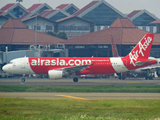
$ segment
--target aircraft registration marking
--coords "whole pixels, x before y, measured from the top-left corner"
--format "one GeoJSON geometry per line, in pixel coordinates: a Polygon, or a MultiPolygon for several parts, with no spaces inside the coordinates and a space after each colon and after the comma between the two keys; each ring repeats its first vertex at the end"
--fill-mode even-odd
{"type": "Polygon", "coordinates": [[[55,96],[64,97],[76,99],[83,100],[91,100],[89,99],[83,98],[71,96],[65,95],[57,95],[55,96]]]}

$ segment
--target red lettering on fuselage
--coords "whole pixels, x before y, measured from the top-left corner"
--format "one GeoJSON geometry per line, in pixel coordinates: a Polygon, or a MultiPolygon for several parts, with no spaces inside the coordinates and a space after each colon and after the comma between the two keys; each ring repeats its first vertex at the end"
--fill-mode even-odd
{"type": "Polygon", "coordinates": [[[72,66],[87,65],[91,65],[91,60],[89,59],[67,59],[61,58],[63,59],[59,58],[54,58],[56,59],[49,58],[51,59],[47,58],[49,59],[45,58],[34,58],[30,60],[31,67],[32,66],[72,66]]]}

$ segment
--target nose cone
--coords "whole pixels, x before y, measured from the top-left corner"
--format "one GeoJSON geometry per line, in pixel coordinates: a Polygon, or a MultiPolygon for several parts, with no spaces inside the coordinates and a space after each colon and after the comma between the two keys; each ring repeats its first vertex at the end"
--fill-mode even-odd
{"type": "Polygon", "coordinates": [[[2,70],[8,73],[12,73],[13,70],[11,68],[13,67],[9,64],[8,64],[4,66],[3,65],[2,70]]]}
{"type": "Polygon", "coordinates": [[[2,70],[6,72],[7,72],[7,67],[8,69],[7,65],[6,65],[2,67],[2,70]]]}

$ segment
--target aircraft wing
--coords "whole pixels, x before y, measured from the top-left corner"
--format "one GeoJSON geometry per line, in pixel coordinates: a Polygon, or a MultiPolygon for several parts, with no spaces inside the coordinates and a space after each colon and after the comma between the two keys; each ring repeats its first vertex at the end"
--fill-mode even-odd
{"type": "Polygon", "coordinates": [[[141,71],[145,71],[149,70],[158,69],[160,68],[160,65],[156,65],[154,66],[150,66],[142,68],[141,67],[141,71]]]}
{"type": "Polygon", "coordinates": [[[61,70],[65,72],[72,73],[78,72],[83,70],[84,69],[89,68],[90,65],[80,65],[78,66],[67,67],[59,69],[56,70],[61,70]]]}

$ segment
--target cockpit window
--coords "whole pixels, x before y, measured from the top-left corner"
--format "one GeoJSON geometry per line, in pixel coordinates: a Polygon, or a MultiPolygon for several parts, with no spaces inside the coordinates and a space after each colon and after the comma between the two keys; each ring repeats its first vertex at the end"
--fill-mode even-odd
{"type": "Polygon", "coordinates": [[[10,61],[10,64],[15,64],[15,62],[14,61],[10,61]]]}

